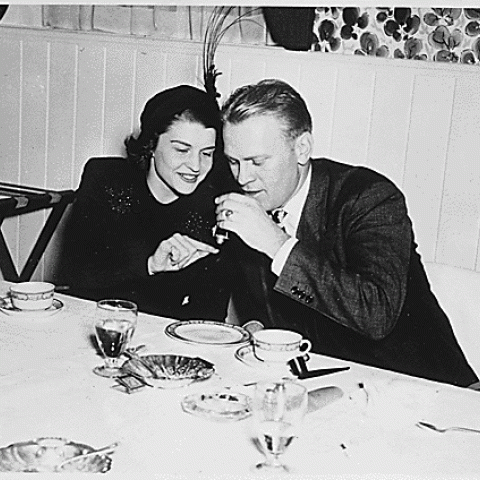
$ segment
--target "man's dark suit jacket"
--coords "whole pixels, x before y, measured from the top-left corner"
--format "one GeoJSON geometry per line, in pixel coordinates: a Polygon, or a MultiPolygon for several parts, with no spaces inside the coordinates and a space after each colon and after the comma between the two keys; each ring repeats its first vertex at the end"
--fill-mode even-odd
{"type": "Polygon", "coordinates": [[[248,247],[236,237],[231,246],[236,251],[244,282],[237,281],[232,303],[242,323],[253,318],[261,320],[266,326],[296,330],[312,341],[313,351],[464,387],[478,380],[460,348],[447,318],[433,294],[414,241],[412,228],[402,193],[385,177],[367,168],[350,166],[325,159],[312,160],[312,180],[297,232],[298,241],[291,252],[279,277],[271,272],[271,259],[248,247]]]}

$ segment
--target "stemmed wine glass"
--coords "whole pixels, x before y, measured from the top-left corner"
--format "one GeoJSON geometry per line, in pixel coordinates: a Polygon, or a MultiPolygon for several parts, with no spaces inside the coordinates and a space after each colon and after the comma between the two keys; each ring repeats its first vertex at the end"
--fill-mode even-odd
{"type": "Polygon", "coordinates": [[[95,323],[95,331],[98,344],[104,355],[105,359],[105,365],[95,367],[93,371],[98,375],[105,377],[116,377],[122,375],[119,357],[125,350],[135,330],[137,322],[137,305],[131,301],[116,299],[108,299],[97,301],[95,323]]]}
{"type": "Polygon", "coordinates": [[[275,473],[289,472],[289,468],[280,461],[280,457],[291,443],[298,431],[307,409],[308,399],[308,394],[305,387],[290,380],[286,381],[257,383],[252,402],[253,423],[256,437],[267,460],[255,466],[255,470],[263,470],[275,473]]]}

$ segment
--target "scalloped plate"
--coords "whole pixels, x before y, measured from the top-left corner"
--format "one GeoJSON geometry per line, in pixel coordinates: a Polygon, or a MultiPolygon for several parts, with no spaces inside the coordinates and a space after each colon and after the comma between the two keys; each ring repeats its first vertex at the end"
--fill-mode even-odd
{"type": "Polygon", "coordinates": [[[6,447],[0,448],[0,472],[71,472],[104,473],[110,470],[112,459],[107,455],[101,453],[69,462],[58,470],[57,465],[70,458],[96,450],[89,445],[73,442],[62,438],[52,437],[43,437],[34,440],[23,442],[14,443],[6,447]]]}
{"type": "Polygon", "coordinates": [[[215,370],[213,364],[201,358],[169,354],[162,355],[158,354],[149,354],[140,356],[141,362],[133,357],[123,364],[122,368],[125,372],[140,376],[144,378],[150,383],[161,388],[177,388],[185,386],[197,381],[205,380],[211,377],[215,370]]]}
{"type": "Polygon", "coordinates": [[[190,320],[186,321],[181,321],[172,323],[165,328],[166,335],[177,340],[189,343],[209,345],[228,346],[240,345],[250,341],[250,334],[244,329],[238,326],[220,322],[204,320],[190,320]]]}

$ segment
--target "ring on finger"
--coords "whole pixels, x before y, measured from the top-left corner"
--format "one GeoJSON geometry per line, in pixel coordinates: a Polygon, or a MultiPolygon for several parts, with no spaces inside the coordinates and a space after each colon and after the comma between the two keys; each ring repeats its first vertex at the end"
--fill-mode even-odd
{"type": "Polygon", "coordinates": [[[227,210],[224,210],[224,215],[226,218],[227,220],[233,213],[233,211],[229,209],[225,209],[227,210]]]}
{"type": "Polygon", "coordinates": [[[175,261],[177,256],[178,250],[175,246],[172,246],[168,255],[171,261],[175,261]]]}

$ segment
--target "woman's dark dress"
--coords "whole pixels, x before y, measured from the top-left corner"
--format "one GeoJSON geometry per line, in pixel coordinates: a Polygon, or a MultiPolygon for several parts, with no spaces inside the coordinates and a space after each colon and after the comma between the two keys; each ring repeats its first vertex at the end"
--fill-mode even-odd
{"type": "Polygon", "coordinates": [[[63,251],[57,283],[69,285],[69,294],[95,300],[110,297],[128,299],[137,303],[141,311],[181,319],[191,318],[224,320],[229,292],[229,268],[222,253],[208,256],[177,272],[164,272],[149,276],[147,269],[147,260],[161,242],[178,232],[216,246],[211,230],[215,222],[215,211],[214,198],[220,194],[220,190],[214,188],[208,177],[192,194],[165,205],[157,202],[148,189],[145,172],[119,158],[91,158],[85,166],[75,202],[65,230],[63,251]]]}

